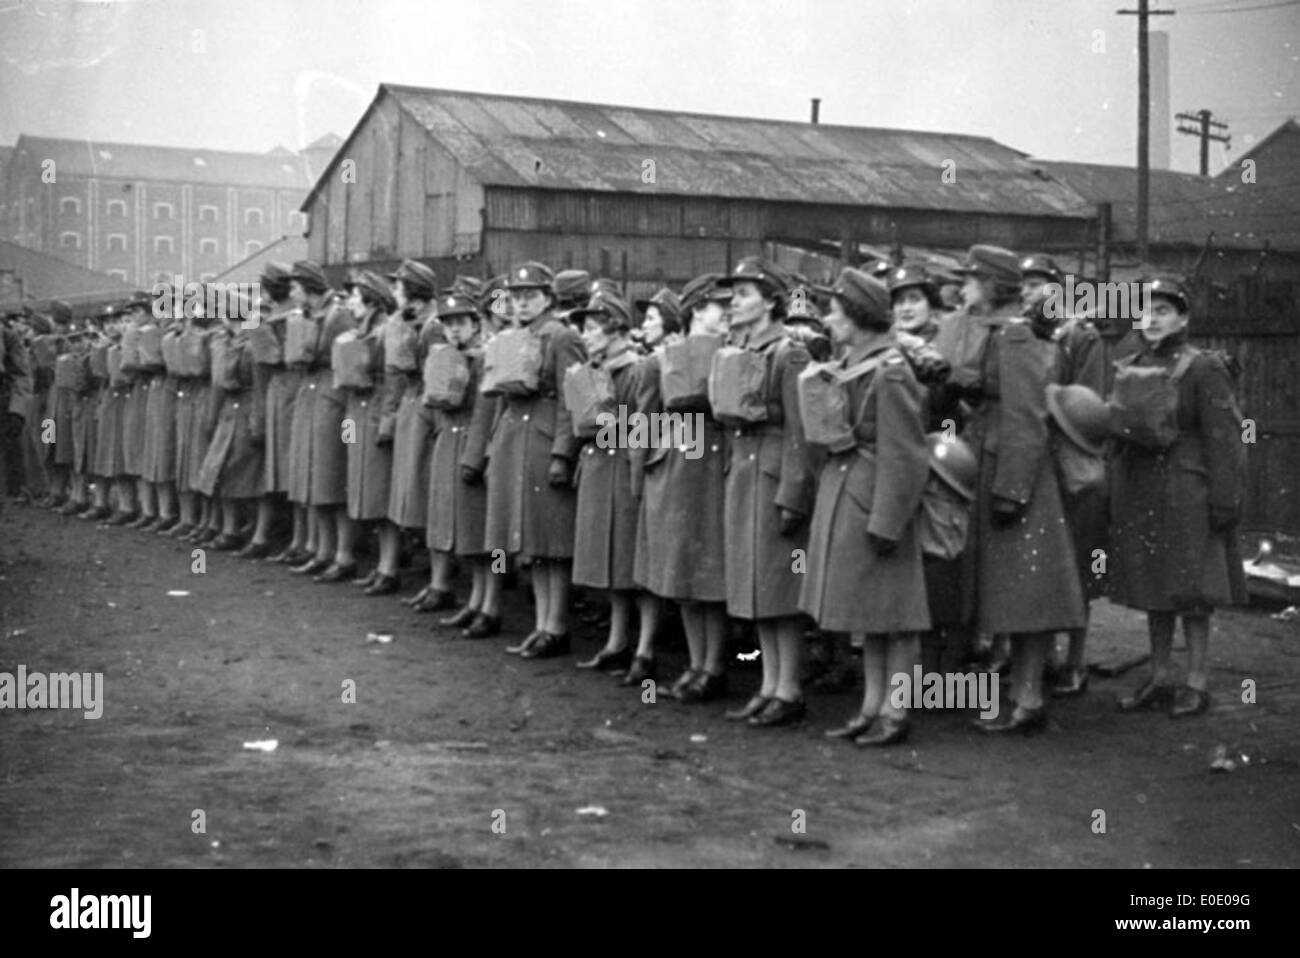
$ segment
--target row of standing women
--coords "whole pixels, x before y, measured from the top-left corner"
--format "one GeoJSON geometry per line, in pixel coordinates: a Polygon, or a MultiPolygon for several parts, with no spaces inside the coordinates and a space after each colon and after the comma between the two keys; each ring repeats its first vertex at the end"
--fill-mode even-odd
{"type": "Polygon", "coordinates": [[[1162,369],[1178,397],[1176,438],[1157,448],[1114,426],[1150,411],[1104,402],[1109,380],[1100,336],[1084,319],[1050,320],[1043,285],[1061,278],[1051,260],[976,245],[963,266],[963,308],[947,313],[925,268],[905,265],[881,279],[847,268],[828,290],[805,286],[758,258],[642,302],[642,329],[612,284],[526,262],[486,284],[463,276],[441,292],[431,269],[411,260],[388,278],[361,271],[337,295],[317,263],[267,266],[260,316],[230,302],[227,319],[152,316],[148,298],[132,300],[101,342],[84,341],[60,356],[50,404],[56,424],[56,461],[74,476],[68,511],[282,564],[321,583],[351,582],[373,597],[398,591],[403,531],[421,532],[431,555],[430,583],[406,602],[472,639],[500,632],[502,572],[526,562],[532,589],[534,628],[505,651],[533,660],[568,653],[571,585],[609,592],[611,617],[604,647],[577,665],[637,687],[659,678],[655,644],[666,608],[679,610],[690,659],[669,690],[687,704],[725,698],[728,619],[752,624],[763,672],[756,694],[726,716],[761,729],[801,720],[807,624],[848,637],[861,656],[864,692],[858,713],[829,736],[877,746],[905,740],[913,719],[890,685],[920,662],[956,669],[972,634],[1002,637],[1010,646],[1012,707],[978,726],[986,732],[1029,732],[1046,724],[1043,679],[1056,633],[1071,637],[1056,693],[1083,692],[1088,600],[1101,593],[1149,613],[1153,675],[1122,707],[1191,715],[1207,709],[1206,650],[1210,611],[1240,598],[1233,530],[1241,500],[1239,416],[1222,362],[1186,344],[1190,299],[1177,279],[1157,279],[1140,334],[1126,341],[1125,370],[1162,369]],[[618,442],[591,428],[591,395],[574,383],[595,382],[601,410],[700,424],[688,438],[618,442]],[[1182,617],[1190,651],[1186,683],[1176,683],[1170,653],[1176,618],[1182,617]],[[369,527],[378,532],[378,563],[361,576],[356,548],[369,527]],[[271,540],[278,513],[292,511],[292,539],[274,555],[271,540]],[[805,332],[810,322],[829,333],[830,357],[805,332]],[[469,571],[464,600],[452,597],[455,568],[469,571]]]}

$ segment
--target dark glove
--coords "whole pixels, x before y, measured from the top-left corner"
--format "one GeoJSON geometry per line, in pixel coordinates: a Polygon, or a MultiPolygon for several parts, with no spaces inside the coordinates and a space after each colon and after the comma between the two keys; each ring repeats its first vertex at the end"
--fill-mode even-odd
{"type": "Polygon", "coordinates": [[[1228,531],[1236,525],[1238,520],[1237,510],[1230,507],[1210,506],[1210,525],[1212,530],[1217,533],[1228,531]]]}
{"type": "Polygon", "coordinates": [[[881,557],[887,557],[892,555],[897,551],[899,542],[897,540],[885,538],[868,532],[868,540],[876,556],[881,557]]]}
{"type": "Polygon", "coordinates": [[[570,463],[563,456],[552,456],[548,472],[548,483],[554,487],[561,487],[570,483],[572,478],[570,463]]]}
{"type": "Polygon", "coordinates": [[[381,431],[377,434],[376,441],[376,445],[382,448],[393,446],[394,439],[393,435],[381,431]]]}
{"type": "Polygon", "coordinates": [[[483,472],[481,469],[466,465],[460,466],[460,474],[461,480],[465,485],[475,486],[480,484],[483,479],[483,472]]]}
{"type": "Polygon", "coordinates": [[[784,508],[779,508],[780,524],[779,533],[783,536],[789,536],[795,533],[803,524],[805,520],[805,516],[784,508]]]}
{"type": "Polygon", "coordinates": [[[994,496],[991,505],[991,513],[994,526],[1001,528],[1009,527],[1019,521],[1028,505],[1011,500],[994,496]]]}

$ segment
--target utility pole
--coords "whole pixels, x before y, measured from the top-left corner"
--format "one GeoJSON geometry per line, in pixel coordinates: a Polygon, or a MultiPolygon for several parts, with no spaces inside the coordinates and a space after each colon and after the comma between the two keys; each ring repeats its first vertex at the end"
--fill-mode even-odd
{"type": "Polygon", "coordinates": [[[1178,113],[1176,119],[1197,125],[1191,128],[1180,126],[1176,130],[1181,133],[1194,135],[1200,137],[1200,176],[1208,176],[1208,144],[1212,140],[1229,145],[1231,138],[1226,132],[1228,128],[1227,124],[1212,120],[1212,111],[1203,109],[1195,113],[1178,113]],[[1211,128],[1224,131],[1224,135],[1211,134],[1211,128]]]}
{"type": "Polygon", "coordinates": [[[1138,19],[1138,98],[1137,219],[1137,257],[1142,263],[1146,263],[1148,254],[1149,215],[1149,100],[1148,17],[1175,14],[1172,10],[1149,11],[1149,0],[1138,0],[1138,10],[1118,10],[1119,15],[1136,15],[1138,19]]]}

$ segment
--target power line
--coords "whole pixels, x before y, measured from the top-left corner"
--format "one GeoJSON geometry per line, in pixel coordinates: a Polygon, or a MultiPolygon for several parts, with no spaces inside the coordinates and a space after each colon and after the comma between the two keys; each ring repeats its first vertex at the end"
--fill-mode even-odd
{"type": "Polygon", "coordinates": [[[1227,14],[1232,13],[1242,13],[1281,8],[1300,5],[1300,0],[1280,0],[1276,2],[1246,7],[1227,7],[1219,9],[1209,9],[1187,8],[1180,11],[1190,16],[1227,14]]]}

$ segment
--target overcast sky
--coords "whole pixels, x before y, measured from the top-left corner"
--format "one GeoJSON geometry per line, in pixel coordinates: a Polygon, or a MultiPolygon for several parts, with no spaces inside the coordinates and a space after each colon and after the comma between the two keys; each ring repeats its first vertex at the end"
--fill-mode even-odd
{"type": "MultiPolygon", "coordinates": [[[[1115,14],[1134,0],[510,0],[5,0],[0,0],[0,143],[13,144],[21,133],[259,152],[280,144],[296,150],[325,132],[347,136],[382,82],[781,119],[807,119],[810,97],[822,97],[822,122],[983,134],[1042,158],[1133,164],[1136,138],[1136,18],[1115,14]]],[[[1212,144],[1212,173],[1288,117],[1300,114],[1300,3],[1295,0],[1152,0],[1152,8],[1179,11],[1151,22],[1171,37],[1171,114],[1208,108],[1231,126],[1232,152],[1212,144]]],[[[1195,137],[1172,134],[1173,169],[1197,170],[1195,137]]]]}

